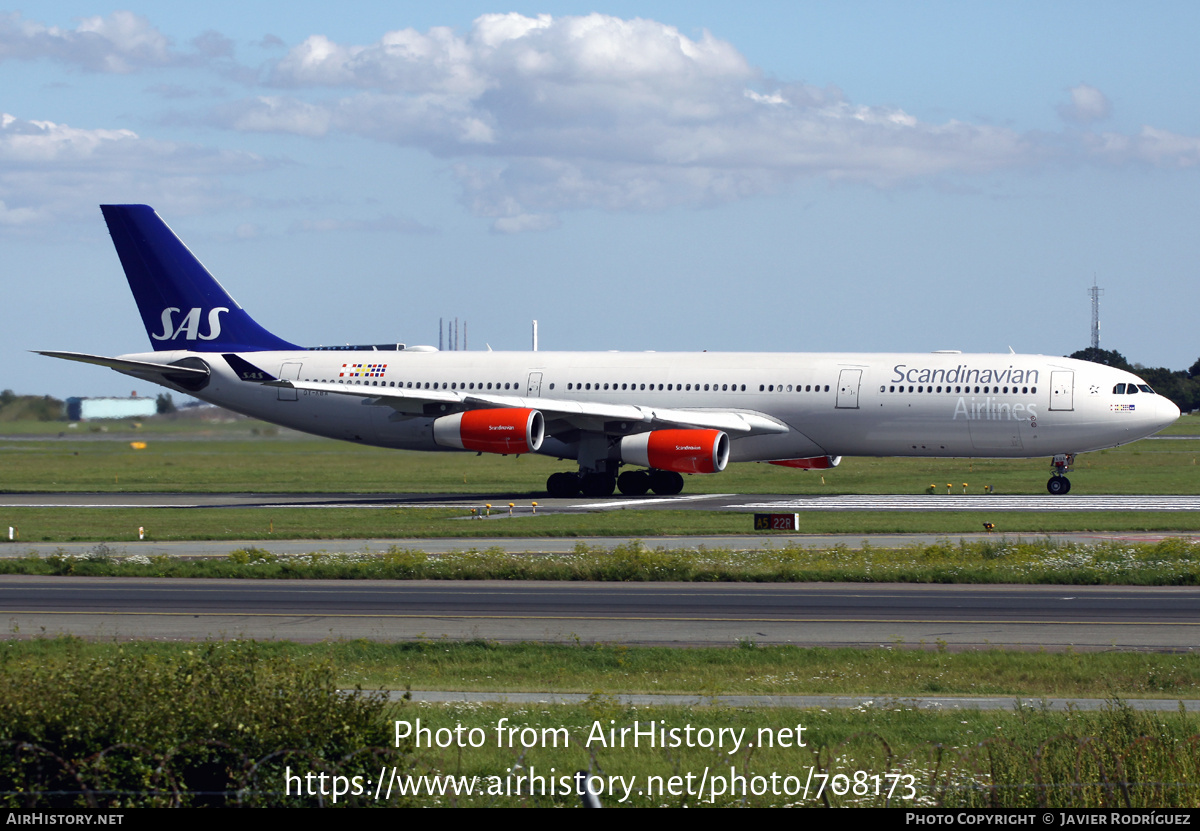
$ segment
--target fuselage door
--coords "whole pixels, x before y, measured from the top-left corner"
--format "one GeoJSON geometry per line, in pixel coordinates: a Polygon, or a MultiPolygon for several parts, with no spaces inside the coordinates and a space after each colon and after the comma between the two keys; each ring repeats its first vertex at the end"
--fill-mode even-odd
{"type": "Polygon", "coordinates": [[[841,409],[859,409],[859,391],[862,373],[862,369],[841,369],[835,407],[841,409]]]}
{"type": "Polygon", "coordinates": [[[1054,411],[1073,411],[1073,371],[1060,370],[1051,372],[1051,398],[1049,410],[1054,411]]]}
{"type": "MultiPolygon", "coordinates": [[[[280,380],[284,380],[293,381],[298,379],[302,365],[300,362],[289,362],[282,364],[279,375],[280,380]]],[[[278,390],[278,400],[283,401],[293,401],[298,400],[298,393],[296,389],[279,387],[278,390]]]]}
{"type": "Polygon", "coordinates": [[[542,378],[542,372],[530,372],[528,378],[526,394],[527,397],[540,397],[542,378]]]}

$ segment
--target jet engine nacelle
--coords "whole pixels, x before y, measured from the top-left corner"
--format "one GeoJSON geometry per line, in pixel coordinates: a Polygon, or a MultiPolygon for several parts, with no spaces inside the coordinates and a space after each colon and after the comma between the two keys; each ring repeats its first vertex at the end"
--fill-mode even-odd
{"type": "Polygon", "coordinates": [[[680,473],[714,473],[722,471],[728,463],[730,451],[730,440],[724,432],[716,430],[686,429],[652,431],[622,438],[619,445],[622,462],[680,473]]]}
{"type": "Polygon", "coordinates": [[[544,418],[540,411],[529,409],[481,409],[468,411],[438,418],[433,423],[433,440],[439,446],[499,454],[521,454],[535,452],[540,448],[545,434],[544,418]]]}

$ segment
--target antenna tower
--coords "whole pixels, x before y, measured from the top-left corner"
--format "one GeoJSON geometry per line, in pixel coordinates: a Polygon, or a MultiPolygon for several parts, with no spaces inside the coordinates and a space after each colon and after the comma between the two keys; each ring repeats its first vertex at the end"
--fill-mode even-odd
{"type": "Polygon", "coordinates": [[[1092,313],[1091,314],[1091,347],[1098,350],[1100,342],[1099,298],[1105,291],[1097,287],[1095,275],[1094,274],[1093,286],[1087,290],[1091,298],[1092,313]]]}

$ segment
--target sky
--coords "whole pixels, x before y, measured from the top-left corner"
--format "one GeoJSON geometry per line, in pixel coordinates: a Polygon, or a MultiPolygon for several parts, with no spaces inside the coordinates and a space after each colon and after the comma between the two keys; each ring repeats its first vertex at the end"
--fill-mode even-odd
{"type": "Polygon", "coordinates": [[[307,345],[384,342],[437,345],[439,319],[458,318],[469,349],[525,350],[536,318],[541,350],[1018,352],[1064,355],[1090,345],[1092,280],[1101,287],[1101,345],[1145,366],[1189,367],[1198,357],[1200,174],[1200,3],[714,2],[383,3],[229,2],[132,4],[43,0],[0,10],[0,384],[21,394],[125,395],[139,383],[111,371],[32,355],[28,349],[57,349],[113,355],[151,349],[98,209],[102,203],[151,204],[254,319],[287,340],[307,345]]]}

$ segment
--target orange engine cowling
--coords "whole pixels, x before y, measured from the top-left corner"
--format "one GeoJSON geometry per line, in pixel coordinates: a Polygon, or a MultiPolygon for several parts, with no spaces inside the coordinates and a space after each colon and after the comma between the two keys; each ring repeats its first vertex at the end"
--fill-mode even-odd
{"type": "Polygon", "coordinates": [[[530,409],[502,409],[473,410],[442,417],[433,422],[433,441],[440,446],[498,454],[519,454],[535,452],[540,448],[544,437],[544,417],[539,411],[530,409]]]}
{"type": "Polygon", "coordinates": [[[730,448],[729,438],[724,432],[716,430],[686,429],[658,430],[622,438],[619,445],[622,462],[681,473],[714,473],[722,471],[728,463],[730,448]]]}

